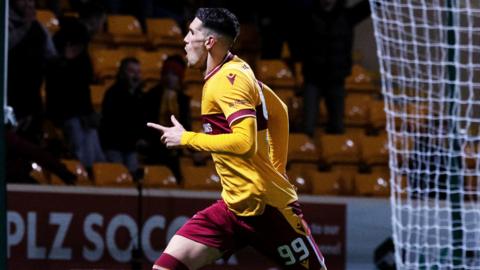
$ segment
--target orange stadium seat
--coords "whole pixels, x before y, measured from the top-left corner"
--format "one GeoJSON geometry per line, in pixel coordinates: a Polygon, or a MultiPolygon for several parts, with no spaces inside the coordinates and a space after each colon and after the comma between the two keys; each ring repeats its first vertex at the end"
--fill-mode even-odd
{"type": "Polygon", "coordinates": [[[199,119],[201,115],[201,105],[202,91],[203,85],[195,83],[190,83],[192,84],[188,84],[184,94],[188,95],[190,98],[190,113],[192,118],[195,119],[199,119]]]}
{"type": "Polygon", "coordinates": [[[307,194],[311,193],[312,186],[312,182],[314,182],[314,173],[316,170],[316,164],[311,164],[297,163],[291,165],[287,171],[287,174],[291,183],[296,186],[298,192],[307,194]]]}
{"type": "Polygon", "coordinates": [[[292,103],[292,99],[294,98],[295,94],[293,89],[277,89],[279,90],[275,90],[276,95],[290,108],[292,103]]]}
{"type": "Polygon", "coordinates": [[[360,142],[361,146],[361,161],[370,166],[379,165],[387,165],[389,158],[389,153],[388,138],[384,132],[381,136],[363,136],[360,142]]]}
{"type": "Polygon", "coordinates": [[[359,144],[355,137],[348,134],[340,135],[336,135],[324,134],[320,137],[319,141],[321,152],[321,157],[322,161],[328,164],[358,164],[360,155],[360,149],[359,144]]]}
{"type": "Polygon", "coordinates": [[[368,123],[368,114],[371,97],[370,95],[360,94],[348,94],[345,99],[345,110],[344,121],[346,125],[350,125],[363,126],[368,123]]]}
{"type": "Polygon", "coordinates": [[[370,101],[369,107],[368,122],[370,126],[374,129],[381,129],[385,128],[386,124],[386,114],[384,110],[385,105],[383,100],[377,100],[375,99],[370,101]]]}
{"type": "Polygon", "coordinates": [[[359,170],[358,165],[347,165],[341,164],[339,165],[333,165],[331,168],[331,172],[333,172],[339,174],[341,178],[341,182],[340,188],[341,194],[350,195],[354,193],[354,178],[358,171],[359,170]]]}
{"type": "Polygon", "coordinates": [[[199,83],[203,84],[204,82],[204,77],[199,69],[189,68],[188,67],[185,71],[185,75],[184,80],[185,83],[199,83]]]}
{"type": "Polygon", "coordinates": [[[111,36],[113,43],[117,45],[145,45],[147,40],[145,35],[143,34],[141,26],[139,22],[135,17],[128,15],[107,15],[107,31],[111,36]]]}
{"type": "Polygon", "coordinates": [[[293,89],[295,86],[295,79],[292,72],[287,65],[283,60],[278,59],[276,60],[261,60],[257,61],[256,67],[258,79],[271,87],[272,89],[277,90],[281,88],[288,88],[293,89]]]}
{"type": "Polygon", "coordinates": [[[312,193],[316,195],[339,195],[343,193],[343,179],[341,174],[337,171],[316,171],[312,173],[312,193]]]}
{"type": "MultiPolygon", "coordinates": [[[[71,160],[63,159],[65,160],[61,160],[61,161],[69,170],[70,171],[76,175],[77,177],[76,185],[85,186],[91,185],[93,184],[89,178],[88,174],[86,170],[82,164],[77,160],[71,160]]],[[[51,184],[56,185],[65,185],[65,183],[59,177],[54,174],[51,174],[51,184]]]]}
{"type": "Polygon", "coordinates": [[[179,188],[175,177],[171,171],[167,166],[155,165],[145,165],[144,168],[144,179],[143,177],[145,187],[169,188],[179,188]]]}
{"type": "Polygon", "coordinates": [[[53,34],[59,30],[60,24],[59,26],[59,21],[56,16],[52,11],[43,9],[40,9],[36,10],[36,17],[39,22],[48,30],[50,34],[53,34]]]}
{"type": "Polygon", "coordinates": [[[378,91],[378,87],[375,86],[373,73],[368,71],[363,67],[357,64],[353,64],[351,74],[346,78],[345,83],[345,87],[347,91],[375,92],[378,91]]]}
{"type": "Polygon", "coordinates": [[[212,162],[207,162],[207,165],[203,166],[198,166],[186,164],[182,164],[181,169],[182,174],[184,178],[184,182],[183,184],[185,189],[204,190],[221,190],[221,186],[220,179],[218,175],[212,162]]]}
{"type": "Polygon", "coordinates": [[[121,60],[129,55],[128,51],[117,49],[95,49],[91,51],[92,64],[93,63],[95,77],[99,80],[103,80],[109,78],[114,78],[117,72],[121,62],[121,60]]]}
{"type": "Polygon", "coordinates": [[[288,158],[288,162],[298,162],[296,161],[305,162],[314,162],[318,161],[318,157],[319,157],[316,146],[313,140],[309,138],[306,134],[300,133],[292,133],[289,135],[288,158]]]}
{"type": "Polygon", "coordinates": [[[102,102],[105,94],[108,89],[107,85],[103,84],[98,84],[100,85],[95,84],[94,85],[90,85],[91,97],[92,104],[94,108],[97,112],[100,112],[101,110],[102,102]]]}
{"type": "Polygon", "coordinates": [[[368,174],[355,174],[355,194],[362,196],[375,196],[384,197],[389,196],[390,192],[389,176],[388,172],[375,172],[368,174]]]}
{"type": "Polygon", "coordinates": [[[182,32],[180,28],[174,19],[168,18],[147,18],[146,21],[147,34],[148,40],[151,45],[155,47],[183,47],[184,44],[182,32]]]}
{"type": "Polygon", "coordinates": [[[30,176],[34,179],[40,184],[49,184],[50,182],[49,176],[47,172],[38,164],[34,162],[32,162],[31,167],[30,176]]]}
{"type": "Polygon", "coordinates": [[[123,164],[117,163],[100,162],[93,164],[93,174],[94,182],[96,186],[104,186],[125,187],[129,187],[133,186],[133,178],[128,170],[123,164]]]}
{"type": "Polygon", "coordinates": [[[465,200],[470,201],[477,201],[478,199],[478,194],[480,187],[478,179],[478,176],[474,175],[469,175],[465,177],[464,182],[464,186],[465,200]]]}
{"type": "Polygon", "coordinates": [[[141,72],[143,80],[160,80],[160,73],[164,60],[168,57],[168,53],[164,51],[148,51],[140,50],[136,52],[136,57],[139,61],[141,66],[141,72]]]}

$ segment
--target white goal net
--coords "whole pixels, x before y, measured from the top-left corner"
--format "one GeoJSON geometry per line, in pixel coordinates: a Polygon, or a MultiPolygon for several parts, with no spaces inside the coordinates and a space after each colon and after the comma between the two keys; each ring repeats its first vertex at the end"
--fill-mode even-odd
{"type": "Polygon", "coordinates": [[[384,96],[390,149],[391,191],[393,238],[395,245],[395,258],[397,269],[480,269],[480,190],[479,186],[480,166],[480,0],[396,0],[380,1],[370,0],[378,54],[382,78],[382,91],[384,96]]]}

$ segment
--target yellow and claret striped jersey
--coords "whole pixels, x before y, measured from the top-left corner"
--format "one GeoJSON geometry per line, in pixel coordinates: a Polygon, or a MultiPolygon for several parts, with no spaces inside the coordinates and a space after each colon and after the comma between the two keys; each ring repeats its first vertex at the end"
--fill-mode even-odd
{"type": "Polygon", "coordinates": [[[222,63],[206,75],[203,89],[201,109],[203,127],[205,134],[190,132],[183,132],[181,144],[197,150],[212,152],[213,159],[222,184],[222,198],[234,213],[241,216],[250,216],[262,214],[266,204],[273,206],[282,210],[289,204],[297,200],[297,195],[294,187],[288,180],[285,173],[286,154],[288,142],[288,118],[286,107],[267,86],[256,80],[253,72],[247,63],[230,53],[225,58],[222,63]],[[254,140],[254,149],[242,149],[243,145],[248,144],[249,140],[254,140]],[[278,123],[273,123],[268,120],[273,118],[278,123]]]}

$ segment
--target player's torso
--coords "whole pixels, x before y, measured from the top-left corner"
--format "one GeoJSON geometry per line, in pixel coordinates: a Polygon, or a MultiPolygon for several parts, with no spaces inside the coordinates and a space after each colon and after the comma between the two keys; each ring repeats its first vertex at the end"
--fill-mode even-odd
{"type": "Polygon", "coordinates": [[[250,158],[224,154],[212,154],[217,172],[221,178],[223,190],[222,197],[233,211],[241,215],[255,215],[263,212],[266,202],[274,206],[285,205],[296,199],[296,195],[291,184],[279,173],[274,168],[269,157],[269,147],[267,136],[268,115],[261,90],[252,71],[248,65],[239,58],[235,57],[226,63],[214,74],[207,79],[203,89],[201,111],[204,132],[208,134],[223,134],[232,132],[229,125],[235,117],[241,118],[244,110],[252,110],[257,122],[257,152],[250,158]],[[216,91],[231,91],[231,87],[239,87],[242,91],[232,91],[231,96],[228,92],[221,95],[216,91]],[[225,107],[228,111],[225,116],[225,107]]]}

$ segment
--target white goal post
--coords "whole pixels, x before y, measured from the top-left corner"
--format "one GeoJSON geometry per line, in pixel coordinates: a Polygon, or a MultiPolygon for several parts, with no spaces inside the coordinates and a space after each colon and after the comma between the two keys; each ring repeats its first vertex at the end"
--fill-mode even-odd
{"type": "Polygon", "coordinates": [[[395,258],[397,269],[456,269],[480,269],[480,188],[478,179],[480,174],[480,0],[370,0],[382,81],[382,92],[384,96],[390,151],[392,223],[395,248],[395,258]]]}

